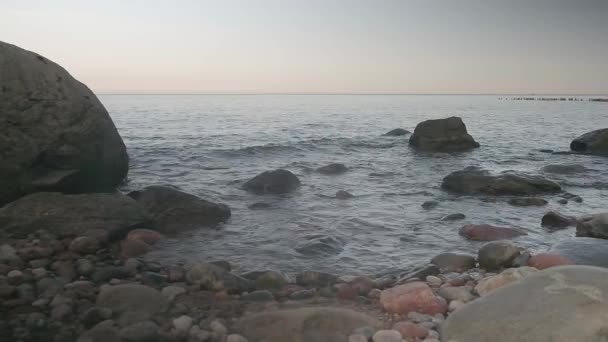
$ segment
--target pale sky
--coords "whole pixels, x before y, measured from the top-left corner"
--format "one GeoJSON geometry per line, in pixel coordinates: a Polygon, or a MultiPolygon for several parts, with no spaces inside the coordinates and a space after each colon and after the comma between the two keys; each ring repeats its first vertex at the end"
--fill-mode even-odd
{"type": "Polygon", "coordinates": [[[541,93],[608,94],[608,0],[225,0],[208,1],[204,0],[108,0],[92,1],[70,0],[0,0],[0,39],[46,56],[65,67],[73,75],[98,93],[541,93]]]}

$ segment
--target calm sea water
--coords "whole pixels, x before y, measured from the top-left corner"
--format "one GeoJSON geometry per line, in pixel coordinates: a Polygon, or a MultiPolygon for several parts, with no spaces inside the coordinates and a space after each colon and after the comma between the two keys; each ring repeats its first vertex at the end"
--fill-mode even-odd
{"type": "Polygon", "coordinates": [[[556,209],[565,214],[576,215],[603,211],[608,199],[608,158],[540,153],[537,149],[568,150],[570,141],[584,132],[608,126],[608,104],[588,102],[544,102],[499,100],[497,96],[437,96],[257,95],[227,96],[198,95],[162,96],[105,95],[99,98],[108,109],[128,148],[131,159],[129,181],[123,190],[128,191],[154,184],[170,184],[209,200],[224,202],[232,208],[232,219],[217,230],[201,229],[164,241],[147,258],[166,260],[229,260],[240,270],[275,269],[291,272],[306,269],[322,270],[342,274],[370,274],[427,263],[433,255],[446,251],[476,252],[480,243],[467,241],[458,235],[458,229],[467,222],[521,227],[530,234],[515,240],[535,250],[545,250],[557,240],[574,235],[574,228],[551,233],[539,225],[544,211],[556,209]],[[472,164],[494,171],[513,170],[538,173],[545,164],[577,163],[592,169],[587,173],[571,176],[546,175],[561,183],[566,190],[583,197],[584,202],[559,205],[555,196],[545,196],[550,203],[545,207],[514,208],[501,198],[450,195],[440,189],[442,177],[472,164]],[[419,121],[453,115],[462,117],[471,133],[482,147],[470,152],[449,154],[416,152],[408,147],[408,137],[386,137],[381,135],[394,128],[402,127],[412,131],[419,121]],[[296,192],[283,196],[259,196],[250,194],[238,188],[244,181],[263,171],[284,167],[298,175],[304,185],[296,192]],[[309,238],[325,236],[334,244],[323,252],[302,254],[295,249],[309,238]],[[339,176],[324,176],[310,171],[331,162],[345,163],[351,171],[339,176]],[[466,213],[466,221],[440,222],[441,216],[457,212],[466,213]],[[356,196],[345,201],[330,198],[337,190],[347,190],[356,196]],[[271,203],[270,209],[250,210],[247,206],[260,201],[271,203]],[[438,207],[427,211],[420,206],[427,200],[440,201],[438,207]]]}

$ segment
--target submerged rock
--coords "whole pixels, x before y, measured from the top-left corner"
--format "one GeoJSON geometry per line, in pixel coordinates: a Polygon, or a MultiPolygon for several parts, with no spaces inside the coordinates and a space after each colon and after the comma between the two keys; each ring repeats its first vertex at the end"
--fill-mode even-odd
{"type": "Polygon", "coordinates": [[[231,215],[230,208],[226,205],[207,201],[195,196],[167,186],[151,186],[142,190],[130,192],[128,196],[132,198],[148,212],[153,221],[154,227],[159,231],[166,234],[174,234],[186,230],[199,228],[205,226],[214,225],[227,220],[231,215]]]}
{"type": "Polygon", "coordinates": [[[515,206],[519,206],[523,207],[530,206],[544,206],[548,204],[549,203],[545,200],[541,198],[533,197],[527,197],[523,198],[513,198],[508,201],[509,204],[515,206]]]}
{"type": "Polygon", "coordinates": [[[316,172],[326,175],[336,175],[344,173],[348,171],[348,169],[344,164],[338,163],[333,163],[322,167],[316,168],[316,172]]]}
{"type": "Polygon", "coordinates": [[[597,155],[608,156],[608,128],[605,128],[586,133],[580,136],[573,140],[570,145],[571,150],[577,152],[581,153],[597,155]]]}
{"type": "Polygon", "coordinates": [[[459,234],[470,240],[477,241],[489,241],[506,239],[524,235],[527,235],[527,233],[521,229],[517,228],[507,227],[499,227],[485,224],[479,225],[475,225],[471,224],[463,226],[459,231],[459,234]]]}
{"type": "Polygon", "coordinates": [[[441,337],[447,341],[486,341],[503,342],[512,341],[515,335],[520,342],[554,341],[558,342],[575,341],[601,341],[608,329],[608,304],[604,299],[608,294],[608,271],[599,268],[580,266],[562,266],[535,273],[519,281],[474,301],[452,313],[441,327],[441,337]]]}
{"type": "Polygon", "coordinates": [[[552,193],[561,191],[560,185],[541,176],[535,175],[529,175],[510,171],[501,173],[497,175],[493,175],[489,172],[475,167],[468,167],[462,170],[454,172],[445,177],[442,182],[442,188],[451,192],[467,194],[473,194],[477,193],[491,195],[532,195],[546,193],[552,193]]]}
{"type": "Polygon", "coordinates": [[[352,195],[352,194],[344,190],[340,190],[336,192],[335,196],[337,199],[344,200],[349,199],[355,196],[352,195]]]}
{"type": "Polygon", "coordinates": [[[271,208],[271,205],[269,203],[263,202],[257,202],[248,206],[249,209],[254,210],[266,209],[271,208]]]}
{"type": "Polygon", "coordinates": [[[576,229],[576,236],[583,237],[592,237],[597,238],[608,239],[608,212],[583,217],[578,221],[576,229]]]}
{"type": "Polygon", "coordinates": [[[133,199],[118,193],[108,194],[104,193],[92,194],[69,195],[57,193],[37,193],[23,197],[18,200],[0,208],[0,226],[6,232],[18,237],[23,237],[38,230],[43,227],[50,232],[60,237],[83,235],[88,232],[95,232],[111,238],[125,234],[135,226],[147,222],[149,218],[141,207],[133,199]]]}
{"type": "Polygon", "coordinates": [[[479,145],[468,133],[466,127],[461,118],[457,117],[451,117],[449,118],[423,121],[417,125],[409,141],[410,146],[423,150],[446,151],[458,151],[467,150],[479,147],[479,145]]]}
{"type": "Polygon", "coordinates": [[[344,247],[344,243],[340,240],[332,236],[321,234],[315,234],[304,237],[307,240],[297,244],[294,249],[301,254],[309,256],[314,255],[333,255],[338,254],[342,251],[344,247]]]}
{"type": "Polygon", "coordinates": [[[258,194],[281,194],[290,192],[298,188],[301,184],[297,176],[287,170],[281,169],[263,172],[245,183],[242,187],[246,190],[258,194]]]}
{"type": "Polygon", "coordinates": [[[560,229],[565,228],[576,225],[577,221],[575,217],[563,215],[555,211],[549,211],[542,216],[541,222],[541,226],[556,229],[560,229]]]}
{"type": "Polygon", "coordinates": [[[411,133],[410,131],[400,128],[396,128],[384,134],[386,136],[401,136],[406,135],[411,133]]]}
{"type": "Polygon", "coordinates": [[[429,210],[434,208],[438,206],[439,204],[439,202],[435,201],[426,201],[421,204],[422,208],[429,210]]]}
{"type": "Polygon", "coordinates": [[[442,253],[432,258],[431,263],[438,266],[442,270],[449,272],[459,272],[461,273],[473,268],[475,268],[476,264],[475,258],[473,256],[465,254],[449,253],[442,253]]]}
{"type": "Polygon", "coordinates": [[[588,171],[588,169],[582,165],[578,164],[552,164],[544,166],[541,170],[546,173],[563,174],[571,174],[582,173],[588,171]]]}
{"type": "Polygon", "coordinates": [[[441,221],[451,221],[462,220],[466,218],[466,215],[461,213],[452,213],[454,214],[449,214],[441,218],[441,221]]]}
{"type": "Polygon", "coordinates": [[[127,175],[129,161],[125,146],[108,113],[96,96],[83,84],[76,80],[62,67],[42,56],[0,41],[0,72],[2,80],[0,95],[0,149],[2,153],[0,169],[0,206],[29,193],[41,191],[54,191],[72,193],[81,193],[113,190],[127,175]]]}

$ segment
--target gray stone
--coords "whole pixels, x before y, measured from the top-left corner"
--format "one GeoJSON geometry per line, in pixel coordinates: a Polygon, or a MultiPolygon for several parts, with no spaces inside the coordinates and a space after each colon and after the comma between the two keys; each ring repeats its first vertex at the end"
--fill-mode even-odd
{"type": "Polygon", "coordinates": [[[92,262],[86,259],[78,259],[76,262],[76,271],[79,275],[86,276],[90,275],[94,272],[95,268],[92,262]]]}
{"type": "Polygon", "coordinates": [[[446,341],[511,342],[515,336],[519,342],[530,342],[545,341],[564,342],[577,341],[584,342],[601,341],[605,339],[608,328],[608,304],[605,299],[608,295],[608,271],[601,268],[582,266],[563,266],[548,269],[531,275],[513,284],[506,286],[472,302],[452,313],[442,326],[441,337],[446,341]]]}
{"type": "Polygon", "coordinates": [[[608,212],[598,214],[585,216],[580,219],[577,224],[576,231],[576,236],[583,237],[592,237],[597,238],[608,239],[608,212]]]}
{"type": "Polygon", "coordinates": [[[316,172],[326,175],[336,175],[344,173],[348,171],[348,169],[344,164],[338,163],[332,163],[318,168],[317,167],[316,172]]]}
{"type": "Polygon", "coordinates": [[[193,325],[193,319],[189,316],[183,315],[179,317],[174,319],[173,319],[172,323],[174,328],[175,328],[176,333],[180,336],[186,336],[190,331],[193,325]]]}
{"type": "Polygon", "coordinates": [[[130,325],[120,330],[119,334],[122,341],[127,342],[149,342],[156,341],[158,336],[158,328],[157,324],[151,321],[145,321],[130,325]]]}
{"type": "Polygon", "coordinates": [[[2,85],[0,93],[0,148],[2,155],[0,169],[0,206],[26,194],[39,191],[56,191],[76,193],[112,190],[124,179],[128,171],[128,157],[125,146],[110,117],[100,101],[86,86],[75,79],[62,67],[43,56],[0,41],[0,73],[2,77],[2,85]]]}
{"type": "Polygon", "coordinates": [[[589,132],[578,137],[571,142],[570,146],[571,150],[580,153],[590,154],[597,155],[608,156],[608,128],[604,128],[589,132]]]}
{"type": "Polygon", "coordinates": [[[401,136],[406,135],[412,133],[407,130],[400,128],[396,128],[384,134],[386,136],[401,136]]]}
{"type": "Polygon", "coordinates": [[[548,204],[548,203],[545,199],[536,197],[522,197],[518,198],[513,198],[508,201],[509,204],[515,206],[525,207],[530,206],[544,206],[548,204]]]}
{"type": "Polygon", "coordinates": [[[297,176],[287,170],[281,169],[263,172],[245,183],[242,187],[246,190],[258,194],[263,194],[272,193],[277,194],[290,192],[298,188],[301,184],[297,176]]]}
{"type": "Polygon", "coordinates": [[[273,301],[274,297],[270,291],[266,290],[257,290],[259,291],[254,291],[250,293],[245,294],[241,296],[241,299],[245,301],[273,301]]]}
{"type": "Polygon", "coordinates": [[[563,174],[567,174],[567,175],[571,174],[582,173],[589,170],[584,166],[579,164],[551,164],[544,166],[541,170],[546,173],[563,174]]]}
{"type": "Polygon", "coordinates": [[[481,146],[468,133],[466,127],[461,118],[457,117],[451,117],[449,118],[423,121],[417,125],[413,133],[410,137],[409,142],[410,146],[423,150],[442,151],[456,151],[469,150],[481,146]]]}
{"type": "Polygon", "coordinates": [[[344,245],[343,241],[333,236],[324,234],[312,234],[304,237],[304,241],[299,242],[294,248],[298,253],[308,256],[326,256],[338,254],[343,251],[344,245]]]}
{"type": "Polygon", "coordinates": [[[144,285],[130,284],[102,287],[96,301],[96,306],[110,308],[114,314],[119,314],[122,325],[127,325],[147,320],[155,314],[163,312],[168,308],[168,301],[162,296],[160,292],[150,287],[144,285]]]}
{"type": "Polygon", "coordinates": [[[190,284],[195,285],[208,290],[226,290],[235,293],[246,291],[253,287],[252,282],[248,280],[233,274],[218,266],[208,263],[195,263],[189,267],[186,273],[186,279],[190,284]]]}
{"type": "Polygon", "coordinates": [[[108,308],[91,307],[82,314],[81,319],[82,324],[86,327],[90,327],[102,321],[110,319],[112,316],[112,310],[108,308]]]}
{"type": "Polygon", "coordinates": [[[402,342],[402,337],[400,333],[398,331],[394,330],[379,330],[374,334],[373,338],[373,342],[402,342]]]}
{"type": "Polygon", "coordinates": [[[541,225],[548,228],[553,229],[561,229],[576,225],[578,220],[574,217],[561,214],[555,211],[549,211],[543,215],[541,221],[541,225]]]}
{"type": "Polygon", "coordinates": [[[451,221],[462,220],[466,218],[466,215],[461,213],[452,213],[454,214],[449,214],[441,218],[441,221],[451,221]]]}
{"type": "Polygon", "coordinates": [[[465,254],[451,253],[443,253],[436,256],[431,259],[431,264],[438,266],[442,270],[449,272],[463,272],[476,267],[476,262],[473,256],[465,254]]]}
{"type": "Polygon", "coordinates": [[[115,326],[113,320],[107,320],[99,323],[89,330],[85,332],[79,337],[78,342],[122,342],[118,330],[115,326]]]}
{"type": "Polygon", "coordinates": [[[512,266],[514,259],[518,257],[522,251],[524,249],[508,241],[493,241],[483,245],[478,252],[478,260],[480,268],[490,271],[500,270],[502,268],[507,268],[512,266]]]}
{"type": "Polygon", "coordinates": [[[608,240],[603,239],[579,237],[570,239],[563,240],[552,246],[550,252],[558,254],[579,265],[585,265],[603,267],[608,267],[608,240]]]}
{"type": "Polygon", "coordinates": [[[456,300],[466,303],[472,301],[475,297],[471,292],[471,288],[464,286],[458,287],[446,286],[439,289],[437,294],[445,299],[449,302],[456,300]]]}
{"type": "Polygon", "coordinates": [[[174,299],[179,296],[186,293],[186,289],[183,288],[183,287],[171,285],[171,286],[164,287],[161,291],[161,293],[169,302],[173,302],[174,299]]]}

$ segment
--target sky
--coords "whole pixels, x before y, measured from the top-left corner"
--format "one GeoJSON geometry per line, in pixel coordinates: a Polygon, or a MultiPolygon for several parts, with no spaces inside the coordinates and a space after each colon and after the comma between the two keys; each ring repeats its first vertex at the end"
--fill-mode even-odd
{"type": "Polygon", "coordinates": [[[0,40],[34,51],[58,63],[97,93],[367,93],[450,94],[608,94],[608,0],[603,0],[214,0],[176,0],[172,1],[140,0],[111,0],[95,1],[65,0],[0,0],[0,40]]]}

